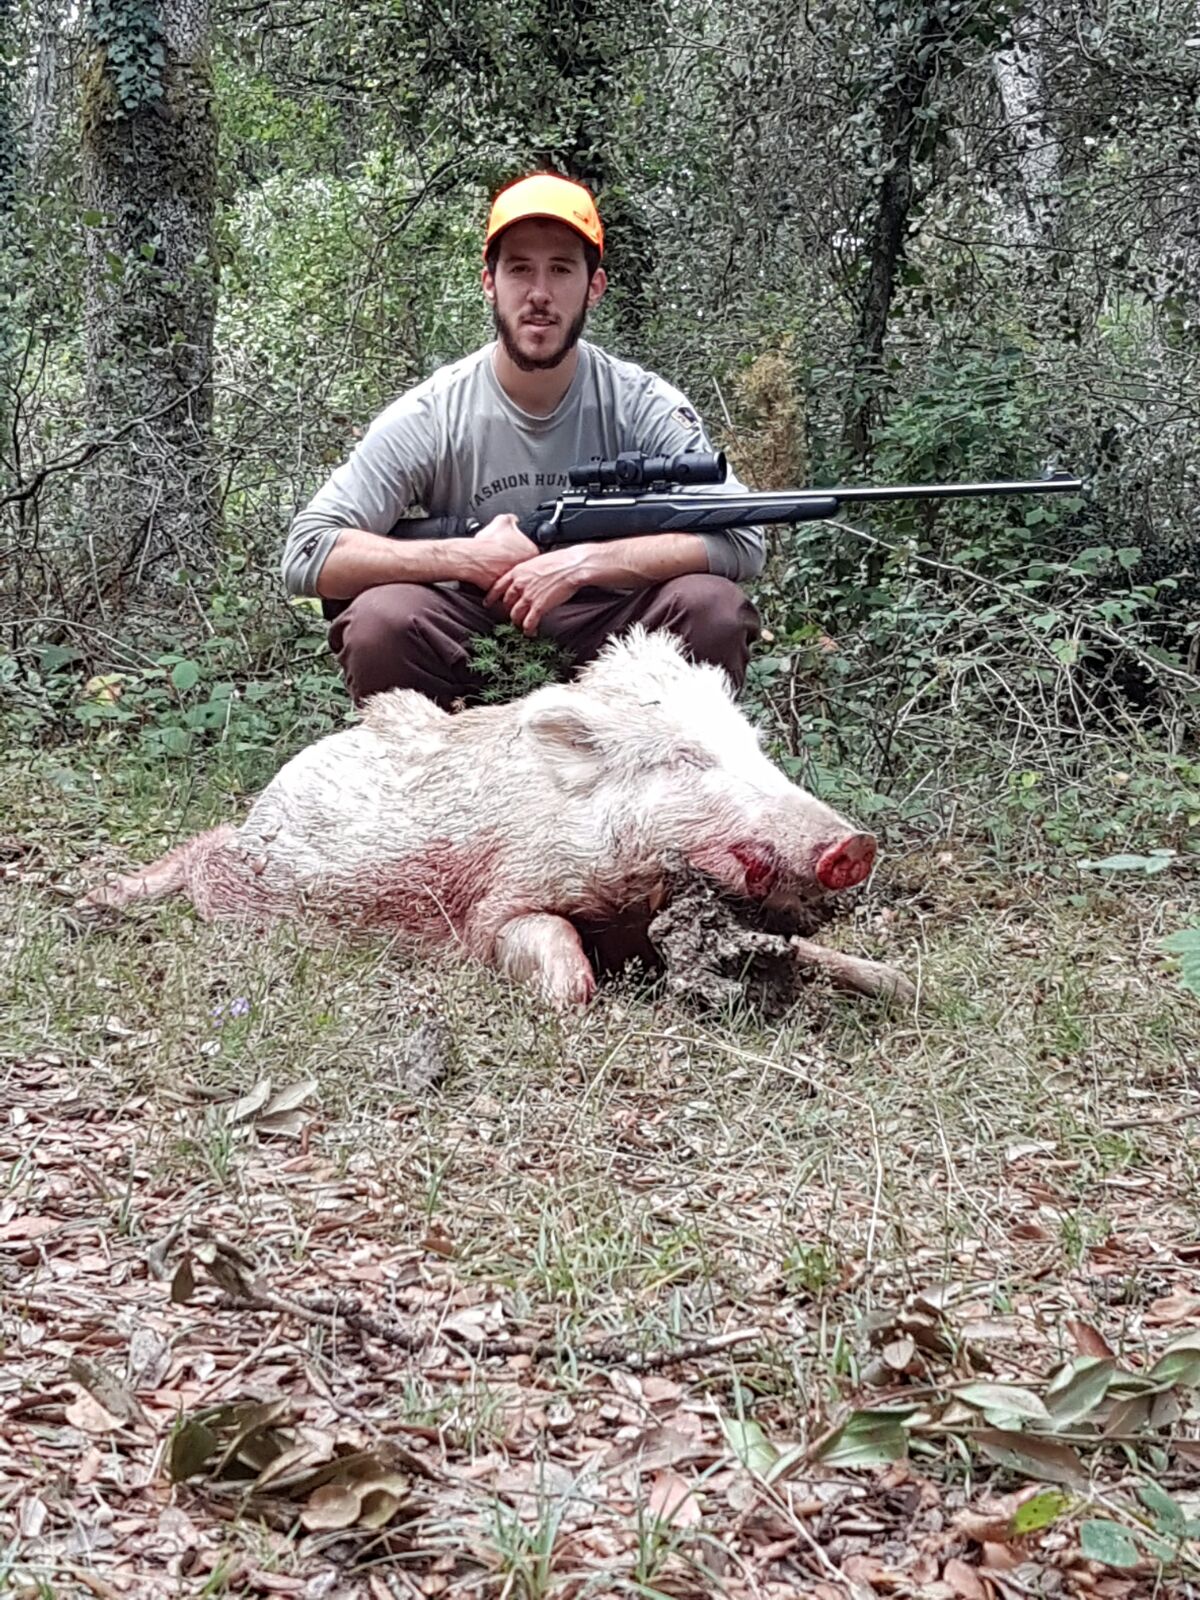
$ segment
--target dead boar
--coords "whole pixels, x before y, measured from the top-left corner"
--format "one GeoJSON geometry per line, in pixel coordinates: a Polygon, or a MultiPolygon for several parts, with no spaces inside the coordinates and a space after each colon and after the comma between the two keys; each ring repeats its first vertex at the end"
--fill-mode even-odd
{"type": "Polygon", "coordinates": [[[240,827],[224,825],[195,837],[153,864],[92,892],[83,904],[115,906],[184,891],[204,919],[267,920],[308,915],[345,930],[379,929],[424,944],[455,943],[561,1006],[585,1003],[596,981],[574,922],[602,922],[652,900],[672,869],[690,864],[728,893],[784,908],[860,884],[872,870],[875,840],[789,780],[768,760],[720,668],[689,663],[673,635],[635,630],[611,644],[569,684],[544,687],[511,704],[448,714],[413,690],[395,690],[371,698],[360,722],[301,751],[271,780],[240,827]]]}

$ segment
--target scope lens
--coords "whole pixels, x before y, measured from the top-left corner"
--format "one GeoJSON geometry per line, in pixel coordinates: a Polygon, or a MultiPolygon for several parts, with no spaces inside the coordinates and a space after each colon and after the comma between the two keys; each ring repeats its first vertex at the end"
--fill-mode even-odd
{"type": "Polygon", "coordinates": [[[703,484],[724,482],[727,474],[727,462],[723,452],[688,451],[667,459],[665,464],[668,470],[662,475],[670,481],[682,484],[703,484]]]}

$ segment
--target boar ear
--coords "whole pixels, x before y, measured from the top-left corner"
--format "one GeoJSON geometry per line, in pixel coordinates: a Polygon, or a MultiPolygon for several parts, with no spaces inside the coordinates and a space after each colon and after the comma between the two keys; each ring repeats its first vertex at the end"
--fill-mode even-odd
{"type": "Polygon", "coordinates": [[[550,764],[554,776],[568,788],[585,791],[595,783],[602,769],[603,761],[596,719],[590,714],[592,709],[584,697],[576,693],[555,689],[532,698],[522,720],[523,733],[536,744],[540,753],[550,764]]]}

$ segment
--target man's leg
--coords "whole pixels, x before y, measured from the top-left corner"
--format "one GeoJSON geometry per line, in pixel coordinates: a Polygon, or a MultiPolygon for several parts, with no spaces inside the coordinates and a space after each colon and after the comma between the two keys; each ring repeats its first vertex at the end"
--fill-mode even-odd
{"type": "Polygon", "coordinates": [[[607,640],[639,622],[650,632],[662,628],[674,632],[694,660],[722,666],[738,690],[744,681],[751,646],[758,636],[761,622],[753,605],[733,581],[711,574],[688,574],[630,594],[595,589],[583,591],[547,615],[539,631],[570,653],[581,664],[593,658],[607,640]]]}
{"type": "Polygon", "coordinates": [[[469,663],[474,639],[491,632],[495,624],[482,605],[483,596],[474,590],[451,590],[428,585],[399,583],[375,586],[360,593],[336,618],[330,627],[329,644],[338,661],[354,704],[359,705],[371,695],[393,688],[413,688],[449,710],[458,698],[480,691],[483,684],[469,663]]]}

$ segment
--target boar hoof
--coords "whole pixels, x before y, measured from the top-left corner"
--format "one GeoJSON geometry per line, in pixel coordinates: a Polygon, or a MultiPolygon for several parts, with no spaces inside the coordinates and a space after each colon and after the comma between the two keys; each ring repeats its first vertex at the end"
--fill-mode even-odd
{"type": "Polygon", "coordinates": [[[555,1009],[561,1011],[571,1011],[586,1006],[593,997],[596,985],[595,977],[589,966],[586,973],[575,969],[543,972],[538,986],[545,1000],[555,1009]]]}
{"type": "Polygon", "coordinates": [[[586,1005],[594,993],[595,975],[581,944],[577,931],[566,918],[547,913],[533,913],[512,919],[502,927],[495,940],[495,964],[506,977],[534,988],[555,1008],[566,1010],[586,1005]]]}

